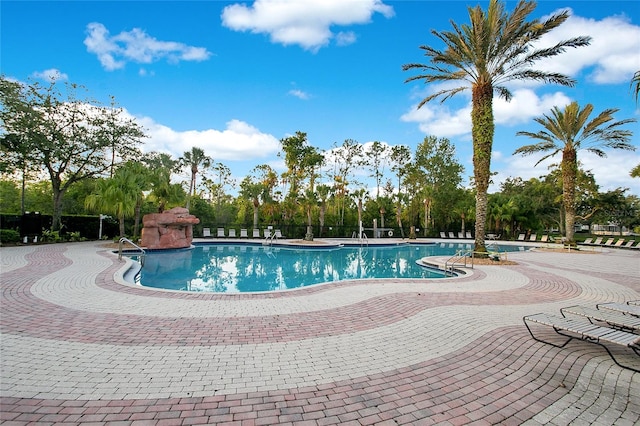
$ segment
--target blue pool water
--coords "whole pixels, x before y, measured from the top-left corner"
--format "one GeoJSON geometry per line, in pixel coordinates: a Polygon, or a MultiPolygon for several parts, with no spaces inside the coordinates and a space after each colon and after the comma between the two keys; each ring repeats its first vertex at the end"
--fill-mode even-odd
{"type": "MultiPolygon", "coordinates": [[[[471,244],[442,244],[356,247],[347,247],[328,249],[299,248],[242,244],[225,244],[199,245],[192,249],[173,251],[153,251],[147,254],[139,276],[139,283],[147,287],[200,292],[227,293],[263,292],[298,288],[314,284],[352,279],[375,278],[443,278],[444,272],[419,266],[416,261],[427,256],[454,254],[458,250],[471,248],[471,244]]],[[[504,246],[500,250],[519,250],[516,246],[504,246]]]]}

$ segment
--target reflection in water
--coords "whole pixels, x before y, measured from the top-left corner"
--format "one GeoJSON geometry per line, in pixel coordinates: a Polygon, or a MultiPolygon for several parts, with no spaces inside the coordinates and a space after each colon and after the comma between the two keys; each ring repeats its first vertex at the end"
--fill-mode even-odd
{"type": "Polygon", "coordinates": [[[443,273],[418,266],[415,262],[425,256],[453,254],[457,250],[469,248],[468,243],[446,248],[440,245],[411,245],[376,247],[354,247],[335,249],[298,249],[269,246],[225,245],[198,246],[190,250],[148,253],[139,281],[144,286],[177,290],[224,293],[257,292],[296,288],[318,283],[361,278],[442,278],[443,273]]]}

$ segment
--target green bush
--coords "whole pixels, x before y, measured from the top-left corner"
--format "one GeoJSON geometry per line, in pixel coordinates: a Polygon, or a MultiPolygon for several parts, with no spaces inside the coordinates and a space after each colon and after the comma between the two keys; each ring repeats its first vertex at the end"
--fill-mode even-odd
{"type": "Polygon", "coordinates": [[[16,243],[20,241],[20,233],[17,231],[10,229],[0,229],[0,243],[5,243],[3,244],[12,243],[16,243]]]}

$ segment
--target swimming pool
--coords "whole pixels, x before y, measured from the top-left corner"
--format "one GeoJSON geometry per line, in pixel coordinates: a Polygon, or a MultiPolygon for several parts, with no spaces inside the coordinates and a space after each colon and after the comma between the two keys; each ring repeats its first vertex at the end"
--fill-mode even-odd
{"type": "MultiPolygon", "coordinates": [[[[198,245],[191,249],[172,251],[153,251],[148,253],[137,280],[139,284],[146,287],[199,292],[226,293],[266,292],[299,288],[315,284],[353,279],[376,278],[441,278],[445,276],[443,271],[419,266],[416,261],[427,256],[454,254],[458,250],[471,248],[471,244],[443,244],[407,244],[388,246],[317,248],[300,248],[289,246],[266,246],[254,244],[222,244],[198,245]]],[[[504,250],[519,250],[516,246],[505,246],[504,250]]]]}

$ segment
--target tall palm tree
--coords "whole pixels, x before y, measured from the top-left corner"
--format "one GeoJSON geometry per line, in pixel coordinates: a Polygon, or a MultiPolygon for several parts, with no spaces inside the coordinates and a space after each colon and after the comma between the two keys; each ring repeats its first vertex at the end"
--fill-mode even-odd
{"type": "Polygon", "coordinates": [[[640,93],[640,70],[635,72],[631,82],[632,91],[635,95],[636,102],[638,102],[638,97],[640,93]]]}
{"type": "Polygon", "coordinates": [[[578,37],[567,40],[550,47],[533,47],[542,37],[563,23],[569,16],[568,11],[562,11],[541,22],[537,19],[525,21],[535,8],[536,2],[520,0],[510,16],[505,10],[505,5],[497,0],[491,0],[486,13],[479,6],[468,9],[471,24],[459,26],[452,22],[454,32],[437,32],[433,29],[431,33],[444,42],[446,50],[439,50],[429,46],[420,46],[432,63],[428,64],[411,63],[403,66],[403,70],[417,70],[422,73],[409,78],[405,81],[423,80],[427,83],[456,81],[464,84],[457,87],[448,86],[425,98],[418,104],[418,108],[437,98],[447,99],[460,92],[471,89],[472,95],[472,129],[474,176],[476,195],[476,216],[475,251],[486,252],[485,241],[485,228],[487,213],[487,193],[490,175],[490,161],[494,133],[493,92],[509,101],[513,95],[504,84],[513,80],[533,80],[571,86],[575,84],[574,80],[562,74],[532,69],[533,65],[540,60],[561,54],[566,48],[589,45],[590,37],[578,37]]]}
{"type": "Polygon", "coordinates": [[[142,192],[146,186],[146,178],[142,166],[138,163],[129,162],[116,170],[112,178],[98,180],[93,193],[86,197],[85,202],[86,209],[94,210],[115,215],[119,221],[119,237],[125,236],[125,218],[135,215],[139,210],[138,208],[143,196],[142,192]]]}
{"type": "Polygon", "coordinates": [[[589,119],[594,107],[588,103],[582,110],[577,102],[572,102],[562,110],[557,107],[552,108],[550,115],[545,115],[534,120],[545,129],[535,133],[522,131],[516,134],[539,140],[540,142],[518,148],[513,154],[528,155],[541,152],[548,152],[535,165],[561,152],[562,158],[560,165],[562,177],[563,199],[563,205],[565,212],[565,225],[566,239],[568,243],[573,243],[576,200],[575,194],[576,180],[578,170],[577,151],[583,149],[602,157],[607,157],[602,148],[636,150],[628,141],[632,135],[632,131],[620,129],[621,126],[635,121],[635,119],[629,119],[614,121],[613,116],[619,109],[606,109],[591,120],[589,119]]]}
{"type": "Polygon", "coordinates": [[[186,151],[180,159],[182,165],[189,168],[191,173],[187,202],[186,208],[189,208],[191,199],[196,193],[196,188],[197,176],[201,166],[205,168],[209,168],[212,162],[212,158],[206,155],[203,149],[195,147],[192,147],[191,151],[186,151]]]}

